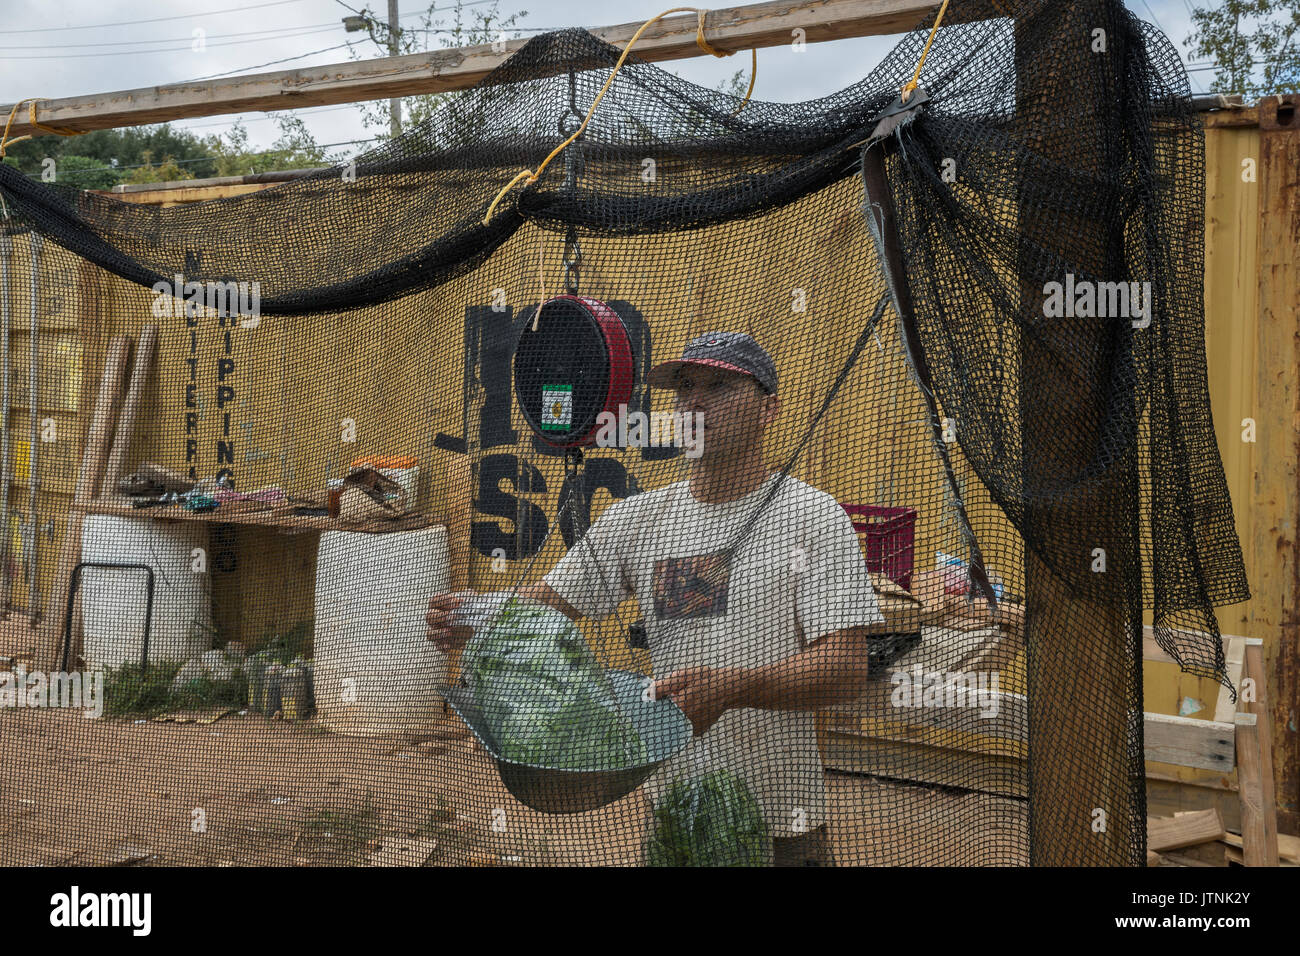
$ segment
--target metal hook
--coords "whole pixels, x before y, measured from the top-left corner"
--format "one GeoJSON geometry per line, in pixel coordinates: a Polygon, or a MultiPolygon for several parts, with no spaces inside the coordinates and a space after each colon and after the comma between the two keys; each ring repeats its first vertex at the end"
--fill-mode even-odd
{"type": "Polygon", "coordinates": [[[563,257],[564,269],[564,284],[569,294],[577,296],[582,253],[575,229],[571,225],[566,233],[563,257]]]}

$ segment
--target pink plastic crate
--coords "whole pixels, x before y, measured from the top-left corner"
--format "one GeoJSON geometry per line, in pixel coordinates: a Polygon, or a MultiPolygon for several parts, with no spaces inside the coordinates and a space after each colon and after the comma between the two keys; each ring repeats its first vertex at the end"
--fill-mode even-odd
{"type": "Polygon", "coordinates": [[[913,508],[881,506],[862,504],[840,504],[852,520],[854,530],[863,536],[864,557],[869,571],[883,574],[905,589],[909,589],[914,567],[914,535],[917,512],[913,508]]]}

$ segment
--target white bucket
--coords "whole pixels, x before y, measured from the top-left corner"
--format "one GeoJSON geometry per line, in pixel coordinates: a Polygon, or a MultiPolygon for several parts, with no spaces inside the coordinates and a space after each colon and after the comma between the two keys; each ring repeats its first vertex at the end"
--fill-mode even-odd
{"type": "MultiPolygon", "coordinates": [[[[154,595],[149,640],[149,663],[189,660],[211,647],[211,584],[206,562],[196,572],[195,549],[207,550],[207,526],[201,523],[160,521],[105,515],[86,515],[82,527],[82,561],[145,564],[154,570],[154,595]]],[[[80,597],[84,624],[83,655],[92,667],[112,668],[142,660],[148,587],[146,574],[143,570],[85,568],[81,573],[80,597]]]]}
{"type": "Polygon", "coordinates": [[[430,597],[447,589],[449,574],[446,528],[434,526],[414,531],[377,534],[328,530],[321,535],[316,572],[314,653],[314,692],[319,718],[328,728],[345,734],[370,735],[405,733],[430,729],[443,721],[442,697],[433,688],[446,681],[446,657],[426,637],[425,617],[430,597]]]}

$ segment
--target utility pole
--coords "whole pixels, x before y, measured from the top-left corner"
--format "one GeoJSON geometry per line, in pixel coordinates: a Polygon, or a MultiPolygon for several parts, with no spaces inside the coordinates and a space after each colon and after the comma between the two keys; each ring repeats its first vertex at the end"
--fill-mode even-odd
{"type": "MultiPolygon", "coordinates": [[[[397,56],[400,52],[398,37],[398,6],[399,0],[388,0],[388,35],[390,56],[397,56]]],[[[401,132],[401,97],[390,98],[390,133],[393,138],[397,138],[401,132]]]]}

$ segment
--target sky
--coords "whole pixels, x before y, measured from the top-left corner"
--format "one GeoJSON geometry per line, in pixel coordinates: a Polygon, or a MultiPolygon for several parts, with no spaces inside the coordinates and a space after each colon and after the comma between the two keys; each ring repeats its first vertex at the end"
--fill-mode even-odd
{"type": "MultiPolygon", "coordinates": [[[[91,0],[5,0],[6,14],[0,34],[0,103],[30,97],[51,98],[142,88],[228,73],[252,73],[349,61],[348,40],[367,58],[381,54],[364,33],[346,33],[341,19],[364,6],[363,0],[91,0]],[[194,50],[196,31],[202,31],[202,50],[194,50]]],[[[894,45],[898,37],[869,37],[810,44],[814,57],[795,55],[788,46],[760,50],[755,98],[793,103],[824,96],[860,80],[894,45]]],[[[607,0],[597,5],[577,0],[497,0],[501,16],[525,10],[515,23],[529,34],[574,26],[592,27],[645,21],[668,7],[662,0],[607,0]]],[[[331,106],[297,111],[320,145],[338,144],[336,152],[351,154],[367,146],[349,142],[374,136],[361,125],[356,106],[331,106]]],[[[1188,61],[1186,38],[1191,32],[1191,8],[1209,5],[1212,0],[1125,0],[1132,13],[1160,27],[1188,61]]],[[[225,133],[241,118],[253,148],[267,148],[279,133],[275,123],[262,112],[181,120],[172,125],[207,135],[225,133]]],[[[750,57],[741,54],[723,59],[705,56],[658,64],[694,83],[714,87],[742,68],[748,73],[750,57]]],[[[402,24],[414,27],[430,0],[398,0],[402,24]]],[[[1189,66],[1193,92],[1204,92],[1214,73],[1189,66]]],[[[386,0],[370,0],[372,9],[386,17],[386,0]]],[[[474,0],[478,9],[490,9],[493,0],[474,0]]],[[[454,0],[438,0],[438,10],[454,7],[454,0]]]]}

